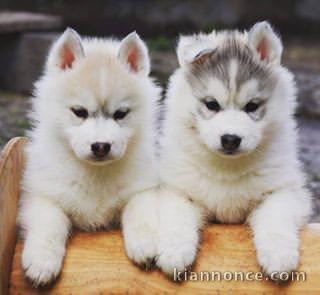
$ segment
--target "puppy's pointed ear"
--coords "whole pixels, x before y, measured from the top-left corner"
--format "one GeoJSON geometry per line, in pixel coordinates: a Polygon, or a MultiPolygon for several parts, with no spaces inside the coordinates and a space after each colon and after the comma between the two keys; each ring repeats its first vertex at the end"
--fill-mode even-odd
{"type": "Polygon", "coordinates": [[[76,61],[84,57],[84,51],[82,45],[81,38],[76,31],[68,27],[64,32],[53,45],[49,53],[47,64],[47,68],[55,68],[63,70],[69,69],[73,67],[76,61]]]}
{"type": "Polygon", "coordinates": [[[260,59],[271,63],[280,64],[281,60],[282,51],[283,49],[281,40],[273,30],[269,23],[265,21],[254,24],[249,32],[248,37],[249,47],[253,49],[258,55],[260,59]]]}
{"type": "Polygon", "coordinates": [[[209,58],[216,52],[216,48],[214,48],[212,42],[199,38],[196,36],[181,36],[178,43],[177,50],[177,55],[180,66],[184,67],[192,65],[199,65],[205,62],[209,58]]]}
{"type": "Polygon", "coordinates": [[[126,65],[131,72],[148,76],[150,72],[150,60],[147,47],[136,32],[133,32],[128,35],[121,41],[119,50],[118,55],[119,60],[125,65],[126,65]]]}
{"type": "Polygon", "coordinates": [[[191,62],[195,55],[193,48],[196,42],[196,37],[194,36],[180,36],[176,50],[177,54],[178,61],[180,66],[183,67],[187,65],[191,62]]]}

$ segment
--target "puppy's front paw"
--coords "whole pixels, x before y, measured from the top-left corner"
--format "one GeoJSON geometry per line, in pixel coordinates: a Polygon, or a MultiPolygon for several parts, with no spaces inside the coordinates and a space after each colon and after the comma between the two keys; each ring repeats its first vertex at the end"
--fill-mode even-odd
{"type": "Polygon", "coordinates": [[[153,267],[157,258],[157,235],[155,230],[151,226],[147,224],[143,224],[138,227],[136,227],[130,231],[126,231],[124,234],[125,246],[128,257],[144,270],[148,270],[153,267]]]}
{"type": "Polygon", "coordinates": [[[197,251],[197,243],[183,243],[182,241],[179,243],[169,243],[164,247],[160,250],[159,256],[157,260],[157,266],[166,274],[173,279],[173,274],[175,273],[188,271],[193,263],[195,259],[197,251]]]}
{"type": "MultiPolygon", "coordinates": [[[[270,237],[269,241],[264,244],[257,247],[257,258],[259,263],[263,270],[272,280],[279,281],[281,280],[280,274],[285,273],[289,274],[297,268],[299,261],[299,251],[296,239],[289,239],[284,236],[273,236],[272,238],[270,237]]],[[[284,278],[287,276],[283,276],[284,278]]]]}
{"type": "Polygon", "coordinates": [[[52,249],[45,247],[25,247],[22,254],[22,265],[25,272],[25,277],[29,280],[36,286],[42,286],[46,285],[50,283],[56,279],[60,272],[61,267],[64,255],[65,249],[52,249]]]}

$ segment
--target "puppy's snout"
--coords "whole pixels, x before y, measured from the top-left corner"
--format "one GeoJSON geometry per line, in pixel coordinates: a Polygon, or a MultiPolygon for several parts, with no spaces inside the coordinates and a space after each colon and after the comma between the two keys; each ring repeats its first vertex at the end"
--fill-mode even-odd
{"type": "Polygon", "coordinates": [[[225,135],[221,136],[221,144],[224,150],[230,153],[236,151],[239,147],[242,139],[239,136],[231,134],[223,134],[225,135]]]}
{"type": "Polygon", "coordinates": [[[102,142],[96,142],[91,145],[91,149],[93,153],[96,157],[101,158],[105,157],[109,152],[111,148],[111,144],[102,142]]]}

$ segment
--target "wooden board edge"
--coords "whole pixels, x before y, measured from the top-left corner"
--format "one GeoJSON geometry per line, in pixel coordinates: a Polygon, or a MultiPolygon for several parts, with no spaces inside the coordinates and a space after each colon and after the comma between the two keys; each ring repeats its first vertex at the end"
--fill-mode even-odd
{"type": "Polygon", "coordinates": [[[24,157],[23,148],[27,140],[23,137],[17,137],[10,140],[5,146],[0,155],[0,294],[6,294],[8,291],[10,274],[14,249],[16,241],[16,218],[18,202],[20,191],[20,180],[24,162],[24,157]]]}

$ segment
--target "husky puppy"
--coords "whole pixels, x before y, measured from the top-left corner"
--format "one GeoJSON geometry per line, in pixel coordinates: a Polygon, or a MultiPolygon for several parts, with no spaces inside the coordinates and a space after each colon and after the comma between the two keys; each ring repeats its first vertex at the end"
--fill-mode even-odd
{"type": "Polygon", "coordinates": [[[95,230],[108,227],[119,220],[119,213],[130,197],[146,193],[158,182],[153,157],[154,134],[153,125],[155,107],[160,91],[149,77],[150,63],[146,46],[136,33],[131,33],[120,42],[106,39],[82,39],[73,29],[67,29],[51,48],[48,58],[44,74],[36,84],[31,116],[34,122],[34,127],[30,134],[30,141],[26,150],[27,161],[23,181],[23,191],[19,216],[19,221],[25,240],[22,258],[22,263],[26,276],[36,285],[42,285],[50,282],[59,274],[66,249],[66,242],[73,226],[86,230],[95,230]]]}
{"type": "MultiPolygon", "coordinates": [[[[164,187],[160,197],[158,225],[157,250],[157,266],[170,275],[175,268],[181,272],[194,262],[200,238],[198,233],[205,221],[211,220],[222,223],[248,223],[252,230],[259,263],[268,276],[274,272],[293,271],[299,264],[299,230],[307,222],[311,209],[311,200],[308,192],[305,188],[305,178],[298,160],[296,126],[293,116],[296,100],[296,89],[292,74],[281,65],[282,43],[267,22],[261,22],[253,26],[249,32],[225,31],[181,37],[177,50],[180,66],[170,79],[166,103],[167,111],[162,142],[162,151],[160,167],[162,180],[164,187]]],[[[153,241],[150,237],[148,248],[153,241]]]]}

